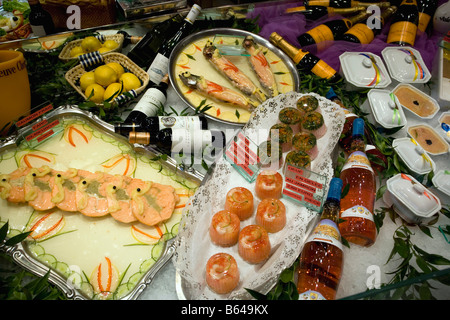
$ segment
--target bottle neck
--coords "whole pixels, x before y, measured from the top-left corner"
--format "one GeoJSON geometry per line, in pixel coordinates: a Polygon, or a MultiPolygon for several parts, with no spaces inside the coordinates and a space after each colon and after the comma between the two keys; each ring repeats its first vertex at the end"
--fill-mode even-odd
{"type": "Polygon", "coordinates": [[[363,6],[354,6],[356,7],[344,8],[328,8],[328,12],[331,14],[340,15],[344,15],[361,11],[365,10],[365,7],[363,6]]]}
{"type": "Polygon", "coordinates": [[[367,18],[371,15],[371,13],[364,11],[354,16],[345,18],[344,20],[347,20],[352,25],[353,25],[367,18]]]}
{"type": "Polygon", "coordinates": [[[417,6],[417,1],[415,0],[403,0],[400,5],[401,6],[406,5],[410,5],[417,6]]]}
{"type": "Polygon", "coordinates": [[[361,152],[365,152],[365,145],[364,136],[359,134],[352,136],[352,139],[350,147],[350,152],[361,151],[361,152]]]}
{"type": "Polygon", "coordinates": [[[327,198],[327,199],[324,204],[322,212],[320,218],[320,220],[328,219],[333,221],[338,224],[339,217],[340,205],[340,201],[334,198],[327,198]]]}
{"type": "Polygon", "coordinates": [[[301,59],[308,53],[292,45],[282,38],[278,33],[274,32],[273,32],[270,37],[270,41],[286,53],[294,62],[294,63],[298,64],[301,59]]]}

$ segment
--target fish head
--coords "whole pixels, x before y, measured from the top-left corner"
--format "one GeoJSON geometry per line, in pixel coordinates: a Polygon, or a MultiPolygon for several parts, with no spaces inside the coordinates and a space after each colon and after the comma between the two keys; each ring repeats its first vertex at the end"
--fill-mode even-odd
{"type": "Polygon", "coordinates": [[[251,36],[246,36],[243,42],[242,43],[243,47],[245,48],[256,47],[256,44],[254,38],[251,36]]]}
{"type": "Polygon", "coordinates": [[[203,50],[203,54],[207,59],[211,59],[216,49],[216,48],[212,41],[208,40],[205,45],[203,50]]]}
{"type": "Polygon", "coordinates": [[[188,71],[186,71],[179,74],[179,76],[183,84],[184,84],[189,87],[194,87],[196,86],[198,82],[200,77],[192,74],[188,71]]]}

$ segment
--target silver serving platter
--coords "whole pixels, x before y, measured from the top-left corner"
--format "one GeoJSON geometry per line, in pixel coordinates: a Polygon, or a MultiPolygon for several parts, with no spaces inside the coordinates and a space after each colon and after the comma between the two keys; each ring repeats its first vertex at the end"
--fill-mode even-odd
{"type": "MultiPolygon", "coordinates": [[[[300,84],[300,78],[295,64],[284,52],[275,46],[268,40],[256,34],[244,30],[229,28],[215,28],[202,31],[189,35],[177,44],[173,50],[169,58],[169,78],[171,83],[179,97],[188,105],[195,110],[196,106],[192,105],[184,95],[177,84],[175,70],[175,63],[178,56],[186,46],[200,39],[218,34],[223,35],[237,36],[239,37],[252,36],[257,44],[259,44],[270,50],[280,58],[284,62],[292,76],[294,82],[293,86],[295,91],[298,91],[300,84]]],[[[221,119],[205,114],[207,118],[223,123],[233,125],[244,126],[246,123],[238,123],[221,119]]]]}
{"type": "MultiPolygon", "coordinates": [[[[47,273],[49,274],[48,281],[58,287],[68,299],[81,300],[90,300],[87,296],[81,292],[69,281],[55,270],[32,256],[28,249],[25,241],[12,246],[6,246],[0,243],[0,250],[11,256],[16,263],[33,274],[39,277],[44,277],[47,273]]],[[[23,128],[19,129],[14,135],[8,137],[0,145],[0,152],[6,151],[7,149],[16,148],[32,130],[32,126],[46,119],[49,123],[53,120],[67,118],[76,118],[87,121],[91,125],[97,129],[107,134],[113,134],[117,140],[126,141],[125,137],[115,134],[113,125],[109,124],[90,112],[84,111],[73,105],[69,105],[59,107],[37,119],[32,123],[23,128]]],[[[150,284],[159,270],[172,258],[176,248],[176,236],[164,242],[164,247],[160,257],[129,293],[119,299],[122,300],[135,300],[150,284]]],[[[205,176],[193,168],[185,168],[178,166],[175,160],[168,156],[163,162],[166,167],[191,180],[199,184],[200,186],[205,176]]],[[[135,144],[133,150],[138,151],[152,157],[161,154],[155,150],[146,146],[135,144]]]]}

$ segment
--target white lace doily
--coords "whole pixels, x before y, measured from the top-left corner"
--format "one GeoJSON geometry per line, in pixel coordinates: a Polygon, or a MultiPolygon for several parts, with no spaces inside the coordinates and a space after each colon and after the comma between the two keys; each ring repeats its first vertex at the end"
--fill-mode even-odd
{"type": "MultiPolygon", "coordinates": [[[[255,194],[255,183],[249,183],[235,170],[227,160],[221,157],[217,162],[212,174],[191,199],[191,203],[186,207],[181,221],[177,238],[177,246],[173,259],[174,264],[182,282],[180,287],[181,295],[187,299],[252,299],[245,289],[247,288],[266,294],[275,284],[281,271],[292,265],[301,252],[305,240],[318,218],[318,213],[287,199],[281,199],[286,207],[287,223],[283,230],[269,236],[272,248],[270,258],[265,262],[255,265],[246,262],[239,256],[237,244],[229,248],[223,248],[215,245],[210,241],[209,230],[210,222],[213,215],[224,208],[226,193],[233,187],[240,186],[248,188],[255,195],[255,213],[259,200],[255,194]],[[205,268],[207,260],[214,254],[220,252],[226,252],[232,255],[237,261],[240,273],[240,281],[238,286],[231,294],[221,295],[217,294],[208,288],[205,279],[205,268]]],[[[341,134],[345,118],[343,110],[340,106],[321,96],[314,93],[308,93],[317,97],[327,128],[325,136],[318,140],[319,155],[312,163],[311,170],[327,177],[328,182],[334,175],[331,156],[341,134]]],[[[245,135],[258,144],[267,139],[268,129],[277,122],[279,111],[285,107],[295,107],[297,99],[306,94],[290,92],[268,100],[261,105],[252,115],[249,122],[242,130],[245,135]]],[[[250,224],[255,224],[254,213],[251,218],[241,222],[241,228],[250,224]]],[[[278,172],[282,173],[282,167],[278,172]]]]}

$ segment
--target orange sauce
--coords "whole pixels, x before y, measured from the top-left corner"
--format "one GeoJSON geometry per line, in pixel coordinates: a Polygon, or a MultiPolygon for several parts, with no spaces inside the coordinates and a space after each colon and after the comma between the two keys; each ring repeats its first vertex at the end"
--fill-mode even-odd
{"type": "Polygon", "coordinates": [[[440,137],[438,135],[435,131],[425,126],[420,125],[409,128],[408,131],[412,138],[417,141],[418,144],[426,151],[433,154],[447,152],[449,148],[448,144],[440,137]]]}
{"type": "Polygon", "coordinates": [[[423,117],[427,117],[431,115],[436,111],[436,107],[429,98],[415,91],[408,87],[400,87],[394,92],[397,97],[402,105],[419,116],[423,117]]]}

